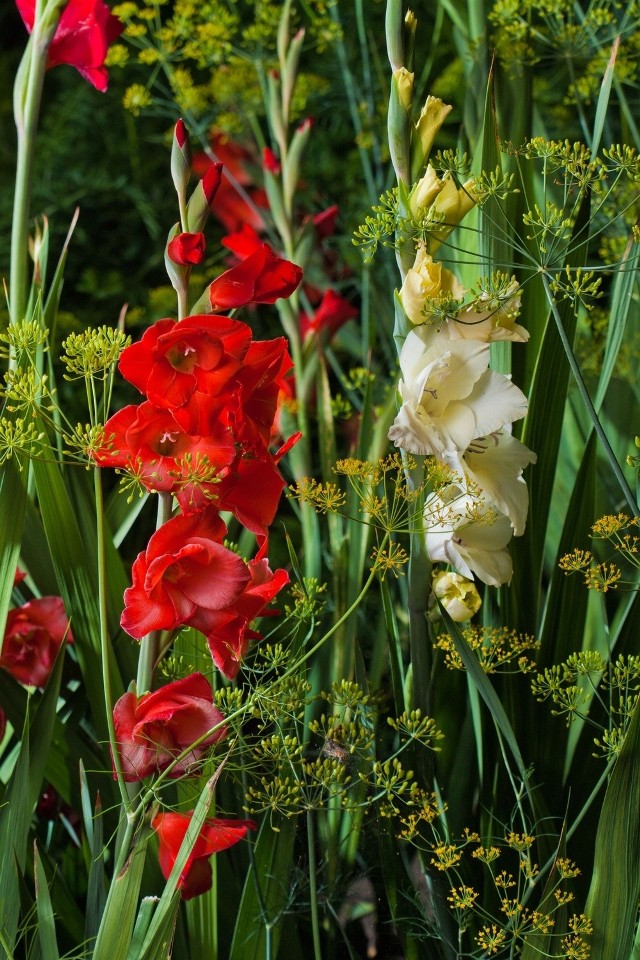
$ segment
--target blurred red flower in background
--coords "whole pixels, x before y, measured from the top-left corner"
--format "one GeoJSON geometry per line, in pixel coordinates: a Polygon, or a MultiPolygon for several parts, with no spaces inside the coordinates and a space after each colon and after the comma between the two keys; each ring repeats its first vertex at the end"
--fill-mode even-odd
{"type": "Polygon", "coordinates": [[[303,338],[311,334],[321,335],[324,331],[330,338],[350,319],[357,317],[359,313],[358,309],[352,304],[333,290],[329,289],[324,293],[320,304],[311,317],[303,312],[300,317],[300,328],[303,338]]]}
{"type": "Polygon", "coordinates": [[[59,650],[65,639],[70,643],[73,639],[69,627],[69,623],[61,597],[42,597],[30,601],[8,613],[2,650],[0,657],[0,665],[17,680],[26,685],[44,687],[49,677],[59,650]]]}

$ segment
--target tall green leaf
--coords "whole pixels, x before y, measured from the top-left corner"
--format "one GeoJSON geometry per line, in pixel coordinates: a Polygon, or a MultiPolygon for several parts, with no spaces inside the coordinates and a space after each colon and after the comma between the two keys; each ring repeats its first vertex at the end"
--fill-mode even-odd
{"type": "MultiPolygon", "coordinates": [[[[75,642],[74,648],[79,660],[88,699],[93,712],[93,719],[100,740],[106,742],[108,738],[100,640],[100,619],[97,598],[97,554],[94,531],[81,528],[78,522],[78,514],[67,491],[62,474],[57,464],[37,458],[33,463],[33,472],[46,537],[59,586],[71,624],[75,642]]],[[[125,691],[113,656],[110,663],[113,694],[116,699],[125,691]]]]}
{"type": "Polygon", "coordinates": [[[268,956],[273,958],[277,956],[282,924],[283,914],[289,899],[291,870],[293,865],[293,845],[296,828],[295,819],[280,818],[277,831],[272,828],[269,818],[264,819],[253,851],[252,866],[247,875],[237,915],[229,960],[263,960],[268,956]]]}
{"type": "Polygon", "coordinates": [[[36,902],[38,922],[38,930],[42,954],[42,960],[59,960],[59,953],[57,943],[55,923],[47,879],[37,847],[34,842],[34,863],[36,902]]]}
{"type": "Polygon", "coordinates": [[[590,938],[591,960],[629,960],[634,942],[640,893],[640,761],[640,699],[634,709],[631,722],[607,789],[597,829],[592,879],[586,904],[585,911],[593,923],[593,934],[590,938]]]}
{"type": "MultiPolygon", "coordinates": [[[[64,655],[60,654],[35,712],[24,733],[18,757],[5,797],[6,803],[0,812],[0,933],[9,950],[13,949],[17,933],[20,907],[19,880],[25,868],[28,839],[32,813],[42,788],[42,783],[53,730],[64,655]]],[[[11,960],[6,949],[0,945],[0,960],[11,960]]]]}
{"type": "Polygon", "coordinates": [[[7,615],[10,604],[15,572],[20,552],[20,547],[23,533],[27,496],[25,478],[18,470],[14,462],[10,460],[3,464],[0,470],[0,651],[1,651],[7,615]]]}
{"type": "Polygon", "coordinates": [[[141,827],[135,838],[125,864],[112,881],[91,960],[127,960],[129,953],[138,907],[138,902],[148,841],[151,831],[146,821],[141,827]]]}

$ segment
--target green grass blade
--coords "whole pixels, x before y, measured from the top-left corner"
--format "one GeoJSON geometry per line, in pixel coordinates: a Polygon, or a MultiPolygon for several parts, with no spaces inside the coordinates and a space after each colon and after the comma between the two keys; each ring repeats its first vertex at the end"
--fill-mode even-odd
{"type": "MultiPolygon", "coordinates": [[[[546,533],[563,422],[570,370],[555,324],[547,306],[545,313],[547,320],[544,337],[538,354],[529,397],[529,407],[521,438],[524,443],[538,454],[537,465],[526,474],[530,492],[530,521],[528,528],[529,564],[516,566],[514,580],[517,596],[532,607],[525,620],[530,630],[538,621],[537,599],[542,571],[546,533]]],[[[575,335],[576,319],[573,308],[566,300],[559,307],[560,319],[568,339],[571,344],[575,335]]],[[[583,243],[568,253],[566,263],[573,268],[582,267],[585,262],[587,245],[583,243]]],[[[580,236],[589,218],[589,200],[585,197],[579,211],[574,228],[574,236],[580,236]]]]}
{"type": "Polygon", "coordinates": [[[158,902],[141,948],[136,960],[156,960],[158,955],[165,956],[164,952],[170,943],[180,899],[178,882],[193,848],[199,836],[212,803],[214,789],[230,754],[227,754],[205,785],[200,795],[184,838],[161,897],[158,902]]]}
{"type": "Polygon", "coordinates": [[[59,954],[57,942],[54,916],[48,886],[47,879],[37,847],[34,842],[34,865],[36,902],[38,922],[38,931],[42,954],[42,960],[59,960],[59,954]]]}
{"type": "Polygon", "coordinates": [[[127,960],[135,960],[139,955],[148,931],[158,899],[157,897],[144,897],[141,902],[135,924],[129,952],[127,960]]]}
{"type": "Polygon", "coordinates": [[[585,910],[593,923],[593,934],[590,938],[590,960],[629,960],[633,946],[637,919],[637,907],[640,894],[640,820],[637,813],[640,808],[640,699],[636,704],[625,740],[611,777],[605,797],[597,829],[592,879],[585,910]]]}

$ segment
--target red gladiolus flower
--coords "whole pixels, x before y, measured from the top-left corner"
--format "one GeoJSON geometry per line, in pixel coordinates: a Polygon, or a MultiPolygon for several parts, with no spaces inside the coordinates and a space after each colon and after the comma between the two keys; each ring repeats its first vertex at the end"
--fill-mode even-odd
{"type": "MultiPolygon", "coordinates": [[[[209,857],[232,846],[244,838],[249,829],[256,830],[256,823],[251,820],[240,820],[211,818],[205,820],[200,834],[187,860],[178,882],[182,899],[187,900],[204,893],[212,887],[212,873],[209,857]]],[[[193,816],[192,811],[184,814],[176,813],[159,813],[153,819],[151,825],[158,835],[159,841],[159,861],[164,877],[168,879],[193,816]]]]}
{"type": "MultiPolygon", "coordinates": [[[[199,462],[219,472],[232,463],[237,454],[232,433],[224,421],[225,409],[218,409],[219,419],[203,426],[201,436],[188,431],[193,417],[185,407],[173,411],[160,409],[147,402],[139,405],[127,406],[112,416],[105,425],[105,445],[92,451],[92,457],[98,465],[124,468],[131,471],[150,490],[161,492],[174,492],[188,500],[190,486],[198,483],[196,476],[199,462]]],[[[225,403],[231,404],[234,398],[225,396],[225,403]]]]}
{"type": "Polygon", "coordinates": [[[321,302],[311,318],[303,313],[300,318],[300,327],[303,338],[313,333],[317,335],[325,331],[329,337],[333,336],[348,320],[357,317],[359,312],[356,307],[333,290],[329,289],[324,294],[321,302]]]}
{"type": "Polygon", "coordinates": [[[72,643],[69,621],[60,597],[43,597],[30,601],[8,613],[2,651],[0,658],[0,665],[17,680],[26,685],[45,687],[59,650],[65,639],[72,643]]]}
{"type": "MultiPolygon", "coordinates": [[[[164,770],[195,741],[224,720],[223,715],[214,707],[211,686],[202,674],[194,673],[185,678],[168,684],[152,693],[147,693],[139,698],[131,691],[124,694],[115,705],[113,713],[116,737],[125,781],[134,782],[152,774],[164,770]]],[[[208,748],[226,735],[226,727],[221,727],[195,747],[173,767],[169,775],[173,778],[182,776],[207,752],[208,748]]]]}
{"type": "Polygon", "coordinates": [[[253,227],[249,224],[245,223],[240,230],[228,234],[222,238],[221,242],[223,246],[232,251],[239,260],[244,260],[252,254],[261,249],[263,242],[253,227]]]}
{"type": "Polygon", "coordinates": [[[249,580],[249,572],[243,560],[221,544],[227,529],[215,510],[210,508],[189,516],[178,516],[163,524],[151,537],[146,550],[138,555],[132,569],[132,585],[124,593],[125,608],[121,618],[122,629],[138,640],[153,630],[164,629],[168,630],[197,621],[197,628],[206,633],[213,614],[229,607],[239,596],[249,580]]]}
{"type": "Polygon", "coordinates": [[[20,583],[25,579],[27,575],[25,571],[23,571],[17,566],[14,577],[14,587],[20,583]]]}
{"type": "Polygon", "coordinates": [[[262,635],[248,628],[248,624],[257,617],[265,615],[264,608],[290,580],[287,573],[283,568],[272,572],[266,558],[257,558],[248,564],[250,579],[245,588],[228,610],[222,611],[213,618],[214,625],[207,635],[207,641],[214,663],[227,678],[232,679],[237,675],[251,640],[261,640],[262,635]]]}
{"type": "Polygon", "coordinates": [[[168,319],[161,320],[146,330],[141,340],[125,349],[120,357],[119,366],[120,373],[143,393],[156,407],[172,409],[183,406],[196,390],[215,396],[226,388],[230,380],[240,368],[251,341],[251,328],[243,322],[225,317],[205,315],[193,315],[179,322],[168,319]]]}
{"type": "Polygon", "coordinates": [[[268,538],[268,529],[274,519],[285,482],[277,468],[275,458],[265,452],[260,459],[241,458],[227,471],[215,488],[216,505],[219,510],[232,512],[242,525],[256,535],[259,545],[262,546],[268,538]]]}
{"type": "MultiPolygon", "coordinates": [[[[108,84],[108,75],[104,63],[109,44],[118,38],[125,25],[110,12],[103,0],[69,0],[63,10],[54,36],[48,51],[48,67],[65,64],[75,67],[83,77],[101,92],[105,92],[108,84]]],[[[32,32],[35,16],[35,0],[16,0],[18,9],[28,31],[32,32]]]]}
{"type": "Polygon", "coordinates": [[[267,244],[263,245],[243,261],[218,277],[209,285],[209,294],[212,310],[217,311],[231,309],[255,303],[273,304],[277,299],[289,297],[298,286],[302,278],[302,269],[295,264],[277,256],[267,244]]]}
{"type": "Polygon", "coordinates": [[[277,408],[278,396],[286,376],[293,366],[284,337],[272,340],[252,342],[235,379],[240,388],[241,411],[233,428],[236,439],[248,448],[258,444],[266,449],[269,443],[277,408]]]}
{"type": "Polygon", "coordinates": [[[203,262],[205,251],[205,237],[203,233],[199,232],[197,233],[180,233],[171,240],[167,246],[167,255],[172,262],[178,265],[187,266],[198,265],[203,262]]]}

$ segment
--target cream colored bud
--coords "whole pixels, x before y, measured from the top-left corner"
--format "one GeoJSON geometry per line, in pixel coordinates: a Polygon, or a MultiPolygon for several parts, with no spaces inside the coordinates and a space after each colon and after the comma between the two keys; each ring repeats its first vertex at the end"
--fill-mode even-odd
{"type": "Polygon", "coordinates": [[[398,96],[399,103],[409,112],[412,107],[413,99],[414,73],[409,71],[405,67],[401,67],[393,71],[393,81],[396,87],[398,96]]]}
{"type": "Polygon", "coordinates": [[[439,98],[429,95],[416,125],[416,130],[419,138],[421,155],[423,161],[427,159],[431,151],[434,140],[448,114],[452,111],[452,106],[446,104],[439,98]]]}
{"type": "Polygon", "coordinates": [[[425,174],[413,187],[409,196],[409,209],[412,217],[418,221],[424,218],[427,212],[446,184],[438,177],[434,168],[428,164],[425,174]]]}
{"type": "Polygon", "coordinates": [[[470,619],[480,608],[482,601],[474,582],[457,573],[440,570],[435,573],[432,580],[432,590],[453,621],[458,622],[464,622],[470,619]]]}
{"type": "Polygon", "coordinates": [[[448,294],[458,300],[464,298],[464,288],[453,273],[434,260],[426,251],[424,244],[419,244],[413,267],[407,271],[400,293],[400,297],[404,310],[411,321],[415,324],[422,324],[428,319],[429,311],[429,301],[437,298],[442,294],[448,294]]]}

